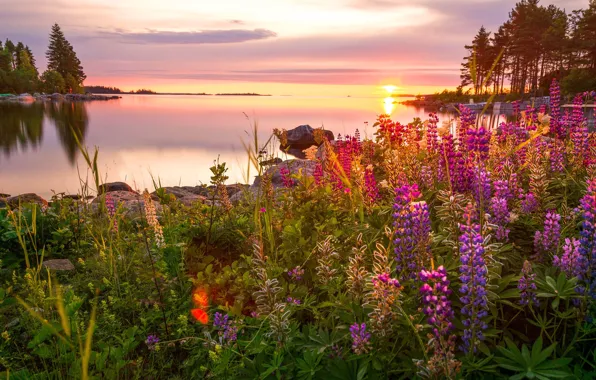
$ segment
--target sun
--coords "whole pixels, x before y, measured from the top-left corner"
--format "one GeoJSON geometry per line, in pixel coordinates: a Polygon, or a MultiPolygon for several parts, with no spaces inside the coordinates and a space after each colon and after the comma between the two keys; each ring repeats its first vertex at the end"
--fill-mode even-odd
{"type": "Polygon", "coordinates": [[[398,87],[393,85],[386,85],[382,87],[384,89],[390,94],[391,94],[398,89],[398,87]]]}

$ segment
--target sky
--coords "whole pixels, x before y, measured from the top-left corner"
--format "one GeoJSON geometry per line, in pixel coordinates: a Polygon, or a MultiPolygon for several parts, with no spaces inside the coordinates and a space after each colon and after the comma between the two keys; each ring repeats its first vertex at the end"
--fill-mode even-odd
{"type": "MultiPolygon", "coordinates": [[[[45,69],[48,34],[53,23],[58,23],[78,54],[87,75],[86,85],[116,86],[124,90],[148,88],[161,92],[255,92],[276,95],[332,96],[382,96],[387,93],[382,86],[395,85],[398,93],[430,93],[447,88],[455,88],[459,83],[459,66],[466,52],[464,48],[483,24],[491,32],[505,21],[517,0],[196,0],[3,0],[0,9],[0,38],[21,41],[32,49],[40,69],[45,69]]],[[[569,11],[587,6],[588,0],[543,1],[542,5],[555,4],[569,11]]]]}

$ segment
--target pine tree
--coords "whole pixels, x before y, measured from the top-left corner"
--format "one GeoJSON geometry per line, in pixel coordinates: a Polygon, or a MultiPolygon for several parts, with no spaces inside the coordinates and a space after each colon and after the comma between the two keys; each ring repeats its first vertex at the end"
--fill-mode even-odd
{"type": "Polygon", "coordinates": [[[66,39],[58,24],[54,24],[50,34],[50,41],[46,56],[48,60],[48,70],[60,73],[63,78],[66,78],[69,73],[79,86],[80,87],[86,78],[83,68],[71,44],[66,39]]]}

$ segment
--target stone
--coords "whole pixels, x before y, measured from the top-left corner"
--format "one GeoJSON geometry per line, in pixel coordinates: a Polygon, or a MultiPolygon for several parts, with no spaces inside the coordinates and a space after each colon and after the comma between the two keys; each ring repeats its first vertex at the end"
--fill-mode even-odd
{"type": "Polygon", "coordinates": [[[0,193],[0,198],[8,198],[12,195],[4,193],[0,193]]]}
{"type": "Polygon", "coordinates": [[[109,192],[121,191],[125,191],[137,194],[129,185],[123,182],[110,182],[112,183],[107,183],[100,185],[99,190],[99,194],[101,194],[109,192]]]}
{"type": "Polygon", "coordinates": [[[47,207],[49,203],[45,199],[38,195],[34,193],[28,193],[6,198],[5,201],[9,207],[13,208],[17,208],[21,205],[26,204],[36,204],[42,207],[47,207]]]}
{"type": "Polygon", "coordinates": [[[35,100],[35,98],[29,94],[27,93],[22,93],[24,94],[20,94],[17,98],[18,101],[25,102],[30,102],[35,100]]]}
{"type": "Polygon", "coordinates": [[[277,157],[272,159],[264,161],[260,163],[260,166],[270,166],[279,164],[283,162],[283,161],[281,158],[277,157]]]}
{"type": "MultiPolygon", "coordinates": [[[[287,148],[304,150],[314,145],[318,146],[319,144],[315,140],[314,129],[309,125],[301,125],[293,129],[287,131],[287,144],[280,148],[285,151],[287,148]]],[[[325,130],[324,133],[328,140],[330,141],[334,140],[334,133],[328,130],[325,130]]]]}
{"type": "MultiPolygon", "coordinates": [[[[288,160],[278,165],[272,167],[267,170],[263,175],[272,175],[271,179],[273,187],[278,188],[284,186],[282,176],[280,172],[281,168],[285,167],[289,169],[290,175],[296,174],[300,172],[304,175],[309,176],[313,176],[317,164],[315,161],[300,159],[294,159],[292,160],[288,160]]],[[[261,178],[257,176],[252,187],[259,187],[261,182],[261,178]]]]}
{"type": "Polygon", "coordinates": [[[51,260],[46,260],[41,264],[45,267],[51,270],[60,271],[70,271],[75,270],[75,268],[73,264],[70,260],[66,259],[55,259],[51,260]]]}
{"type": "Polygon", "coordinates": [[[54,100],[64,100],[64,95],[63,95],[59,93],[54,93],[51,95],[51,99],[54,100]]]}

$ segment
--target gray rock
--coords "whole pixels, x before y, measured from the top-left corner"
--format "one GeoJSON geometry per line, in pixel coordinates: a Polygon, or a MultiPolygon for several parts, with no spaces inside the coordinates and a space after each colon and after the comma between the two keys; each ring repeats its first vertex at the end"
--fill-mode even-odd
{"type": "Polygon", "coordinates": [[[43,266],[51,270],[60,271],[70,271],[75,270],[75,268],[71,261],[67,259],[54,259],[52,260],[47,260],[42,263],[43,266]]]}
{"type": "Polygon", "coordinates": [[[111,183],[107,183],[100,185],[99,189],[99,193],[101,194],[109,192],[121,191],[125,191],[133,193],[136,193],[129,185],[123,182],[113,182],[111,183]]]}
{"type": "Polygon", "coordinates": [[[10,322],[5,325],[5,329],[7,330],[17,326],[20,322],[20,320],[19,318],[15,318],[10,321],[10,322]]]}
{"type": "MultiPolygon", "coordinates": [[[[293,129],[287,131],[287,145],[281,147],[282,150],[286,150],[286,148],[297,149],[303,150],[308,148],[314,145],[318,146],[319,144],[315,141],[314,130],[310,125],[301,125],[293,129]]],[[[334,133],[328,130],[324,131],[326,137],[330,141],[334,140],[334,133]]]]}
{"type": "Polygon", "coordinates": [[[58,93],[54,93],[51,95],[51,99],[54,100],[64,100],[64,96],[62,94],[58,93]]]}
{"type": "Polygon", "coordinates": [[[20,205],[29,204],[36,204],[43,207],[47,207],[49,203],[45,199],[38,195],[33,193],[22,194],[17,196],[6,198],[5,202],[6,202],[8,206],[12,208],[16,208],[20,205]]]}
{"type": "Polygon", "coordinates": [[[0,193],[0,198],[9,198],[11,195],[10,194],[0,193]]]}
{"type": "MultiPolygon", "coordinates": [[[[315,161],[299,159],[295,159],[293,160],[288,160],[278,165],[272,167],[268,169],[265,173],[265,175],[272,175],[272,183],[275,188],[284,187],[283,178],[280,171],[283,166],[289,169],[290,175],[293,175],[299,173],[306,176],[313,176],[317,164],[315,161]]],[[[261,182],[261,178],[257,176],[252,187],[259,187],[261,182]]]]}

